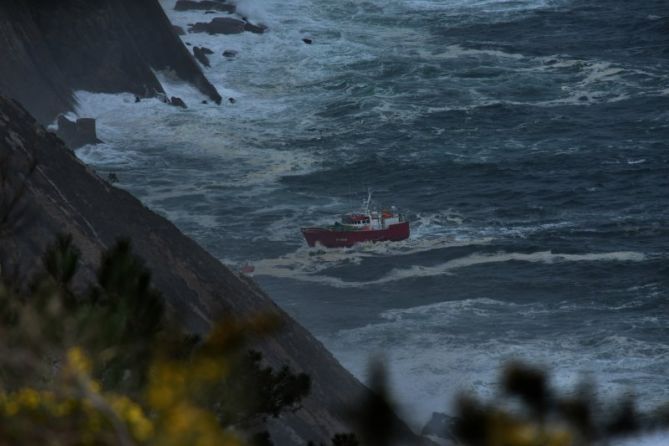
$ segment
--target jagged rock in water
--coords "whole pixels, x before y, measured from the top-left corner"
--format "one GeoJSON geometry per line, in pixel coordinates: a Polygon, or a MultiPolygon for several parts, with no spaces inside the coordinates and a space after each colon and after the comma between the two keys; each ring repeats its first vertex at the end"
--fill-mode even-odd
{"type": "Polygon", "coordinates": [[[224,57],[229,58],[234,58],[238,55],[238,51],[234,50],[225,50],[222,54],[224,57]]]}
{"type": "Polygon", "coordinates": [[[245,23],[244,21],[238,19],[225,17],[217,17],[206,23],[201,21],[190,26],[189,30],[190,32],[201,33],[205,32],[209,34],[238,34],[243,32],[245,23]]]}
{"type": "Polygon", "coordinates": [[[261,24],[259,25],[255,25],[247,21],[245,24],[244,29],[246,31],[258,34],[262,34],[263,33],[267,30],[266,26],[261,24]]]}
{"type": "Polygon", "coordinates": [[[303,38],[302,41],[306,44],[311,44],[313,43],[312,39],[308,38],[303,38]]]}
{"type": "Polygon", "coordinates": [[[59,115],[57,119],[57,135],[66,142],[75,138],[76,132],[76,123],[70,120],[63,115],[59,115]]]}
{"type": "Polygon", "coordinates": [[[211,99],[220,104],[221,97],[179,39],[157,0],[61,0],[52,2],[40,0],[3,0],[0,4],[0,93],[18,99],[44,124],[51,123],[59,114],[73,110],[75,104],[73,92],[79,90],[108,93],[129,92],[142,97],[151,96],[164,91],[154,72],[167,69],[183,80],[191,83],[211,99]]]}
{"type": "Polygon", "coordinates": [[[80,118],[76,120],[77,135],[82,145],[89,144],[96,144],[102,142],[97,138],[96,127],[96,120],[93,118],[80,118]]]}
{"type": "Polygon", "coordinates": [[[201,21],[190,26],[189,31],[196,33],[207,33],[212,35],[219,34],[238,34],[247,31],[258,33],[263,33],[267,28],[262,25],[254,25],[248,22],[234,18],[228,17],[217,17],[206,23],[201,21]]]}
{"type": "Polygon", "coordinates": [[[176,25],[173,25],[173,28],[176,34],[180,36],[185,35],[186,33],[184,29],[180,26],[176,25]]]}
{"type": "MultiPolygon", "coordinates": [[[[208,59],[207,54],[206,48],[196,47],[193,47],[193,54],[196,59],[203,65],[206,67],[210,67],[209,57],[208,59]]],[[[210,49],[208,52],[212,53],[210,49]]]]}
{"type": "Polygon", "coordinates": [[[237,10],[235,5],[222,2],[218,1],[208,0],[197,1],[189,0],[178,0],[175,5],[174,9],[178,11],[199,10],[205,10],[220,11],[233,13],[237,10]]]}
{"type": "Polygon", "coordinates": [[[56,133],[70,148],[75,149],[88,144],[97,144],[102,142],[97,138],[96,129],[96,121],[92,118],[80,118],[75,122],[71,121],[63,115],[60,115],[57,120],[58,128],[56,133]]]}
{"type": "Polygon", "coordinates": [[[173,106],[180,107],[185,109],[188,108],[184,101],[181,98],[177,97],[171,97],[170,101],[169,99],[169,104],[173,106]]]}

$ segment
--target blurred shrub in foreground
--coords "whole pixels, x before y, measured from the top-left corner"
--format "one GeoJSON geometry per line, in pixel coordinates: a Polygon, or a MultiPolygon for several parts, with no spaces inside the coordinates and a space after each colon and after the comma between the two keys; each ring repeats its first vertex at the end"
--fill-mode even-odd
{"type": "Polygon", "coordinates": [[[267,435],[263,433],[265,417],[275,417],[285,410],[296,410],[310,389],[310,378],[284,367],[277,372],[263,364],[261,353],[245,350],[246,341],[253,336],[262,336],[278,328],[276,318],[262,316],[247,322],[228,321],[217,324],[205,338],[184,334],[164,306],[160,293],[152,287],[150,273],[132,253],[129,241],[120,241],[103,255],[96,282],[82,292],[74,292],[71,285],[78,267],[79,253],[70,236],[60,236],[43,256],[44,270],[27,286],[4,279],[0,287],[0,445],[224,445],[251,444],[256,441],[267,443],[267,435]]]}
{"type": "MultiPolygon", "coordinates": [[[[95,283],[76,291],[71,284],[76,276],[80,254],[69,236],[60,236],[43,256],[43,271],[25,285],[6,278],[0,283],[0,445],[242,445],[271,445],[265,426],[266,418],[299,409],[301,400],[309,393],[311,382],[306,374],[296,374],[286,367],[276,371],[264,365],[261,353],[247,350],[248,340],[277,330],[277,319],[262,316],[245,322],[230,320],[217,324],[202,338],[184,333],[164,305],[161,295],[151,284],[151,274],[132,253],[129,241],[120,241],[103,255],[95,283]]],[[[572,397],[561,397],[551,390],[545,372],[519,363],[507,366],[500,381],[505,398],[490,403],[463,396],[458,402],[452,427],[441,435],[453,444],[473,446],[578,446],[607,444],[613,438],[637,432],[643,426],[666,426],[669,412],[666,408],[642,420],[630,399],[613,406],[598,405],[586,384],[572,397]]],[[[370,376],[371,392],[347,411],[353,433],[339,433],[331,439],[332,446],[389,446],[416,442],[396,417],[383,366],[374,362],[370,376]]]]}
{"type": "MultiPolygon", "coordinates": [[[[432,435],[444,444],[468,446],[573,446],[608,445],[615,440],[641,434],[646,430],[666,429],[669,424],[669,410],[665,408],[643,416],[636,412],[633,400],[628,398],[614,404],[598,404],[592,392],[593,386],[585,383],[576,389],[575,396],[562,397],[553,392],[549,385],[547,374],[541,370],[522,363],[509,363],[501,375],[501,397],[491,402],[482,402],[470,396],[461,396],[456,404],[454,417],[439,413],[424,434],[432,435]]],[[[371,368],[370,385],[375,393],[357,404],[352,413],[356,414],[353,424],[355,434],[335,437],[333,443],[341,445],[386,446],[408,444],[398,436],[392,401],[383,368],[376,362],[371,368]]]]}

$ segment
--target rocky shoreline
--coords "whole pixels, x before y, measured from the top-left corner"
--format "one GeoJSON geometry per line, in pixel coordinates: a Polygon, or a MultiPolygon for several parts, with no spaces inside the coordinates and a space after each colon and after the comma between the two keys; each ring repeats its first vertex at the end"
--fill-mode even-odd
{"type": "Polygon", "coordinates": [[[34,1],[10,0],[0,3],[0,47],[4,48],[0,67],[0,93],[18,100],[43,124],[49,124],[61,113],[72,111],[76,105],[73,93],[78,90],[107,93],[130,92],[141,98],[166,94],[154,71],[168,71],[184,81],[191,83],[214,102],[220,103],[222,98],[213,85],[207,80],[194,58],[183,44],[157,1],[107,0],[93,3],[82,0],[68,0],[50,4],[34,1]]]}

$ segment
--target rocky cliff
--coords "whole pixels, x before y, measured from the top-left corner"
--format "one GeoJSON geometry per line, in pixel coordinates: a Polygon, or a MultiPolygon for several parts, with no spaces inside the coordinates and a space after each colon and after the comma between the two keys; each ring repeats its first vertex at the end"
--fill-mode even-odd
{"type": "Polygon", "coordinates": [[[312,377],[312,391],[300,410],[271,423],[271,431],[277,444],[305,444],[309,439],[327,444],[334,433],[348,431],[340,411],[367,391],[314,337],[279,308],[250,280],[233,273],[168,221],[147,209],[135,198],[125,191],[112,187],[79,161],[60,139],[47,131],[15,101],[0,97],[0,270],[4,275],[29,276],[41,266],[41,254],[58,233],[70,233],[83,254],[79,278],[81,282],[92,280],[102,252],[120,237],[131,237],[134,250],[153,272],[154,283],[189,331],[200,333],[207,331],[214,320],[225,316],[244,317],[261,314],[276,314],[283,322],[283,330],[257,347],[273,366],[287,365],[312,377]],[[9,214],[5,204],[16,196],[21,199],[9,214]]]}
{"type": "Polygon", "coordinates": [[[217,102],[221,100],[220,95],[203,74],[193,57],[179,39],[157,0],[3,0],[0,4],[0,93],[18,100],[42,123],[52,122],[59,113],[71,110],[75,104],[72,92],[79,90],[113,93],[130,92],[142,97],[165,92],[153,71],[172,71],[176,76],[195,85],[201,92],[217,102]]]}

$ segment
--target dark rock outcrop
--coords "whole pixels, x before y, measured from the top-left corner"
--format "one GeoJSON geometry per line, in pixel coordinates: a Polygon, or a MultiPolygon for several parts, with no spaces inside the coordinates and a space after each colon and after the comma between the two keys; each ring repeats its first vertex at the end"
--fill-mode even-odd
{"type": "Polygon", "coordinates": [[[207,48],[203,47],[199,47],[195,46],[197,47],[193,47],[193,54],[196,59],[203,65],[207,67],[210,67],[210,63],[209,59],[207,55],[210,54],[214,54],[212,53],[214,52],[207,48]]]}
{"type": "Polygon", "coordinates": [[[207,33],[212,35],[219,34],[229,35],[230,34],[238,34],[247,31],[255,33],[263,33],[268,28],[263,25],[254,25],[246,21],[230,17],[217,17],[208,22],[200,22],[190,25],[189,32],[200,33],[207,33]]]}
{"type": "Polygon", "coordinates": [[[263,33],[267,30],[266,26],[261,24],[259,25],[255,25],[247,21],[246,22],[244,28],[244,30],[250,32],[258,34],[262,34],[263,33]]]}
{"type": "MultiPolygon", "coordinates": [[[[70,233],[81,252],[81,267],[73,285],[75,289],[94,277],[101,253],[119,237],[129,237],[133,243],[133,249],[152,271],[154,285],[160,289],[170,308],[177,313],[185,328],[195,333],[205,333],[213,322],[223,316],[245,318],[260,314],[275,314],[283,323],[283,329],[273,337],[263,340],[256,346],[273,366],[287,365],[297,371],[309,374],[313,382],[312,391],[299,411],[283,415],[269,424],[277,438],[291,438],[290,444],[305,444],[308,440],[329,444],[334,433],[348,430],[341,417],[341,409],[367,391],[354,377],[347,372],[319,342],[271,301],[252,280],[235,274],[181,232],[170,222],[147,209],[129,193],[111,186],[76,159],[57,136],[46,131],[16,102],[0,97],[0,158],[7,162],[17,182],[27,177],[28,186],[20,202],[23,212],[6,220],[8,225],[0,229],[0,270],[5,274],[16,272],[24,277],[32,275],[41,266],[41,255],[58,233],[70,233]]],[[[416,438],[406,429],[404,445],[416,438]]]]}
{"type": "Polygon", "coordinates": [[[178,36],[182,36],[186,34],[186,33],[183,28],[177,25],[173,25],[173,29],[178,36]]]}
{"type": "Polygon", "coordinates": [[[215,34],[238,34],[244,32],[245,21],[229,17],[217,17],[206,23],[201,21],[190,26],[189,32],[215,34]]]}
{"type": "Polygon", "coordinates": [[[308,38],[302,38],[302,41],[306,44],[311,44],[313,43],[312,39],[308,38]]]}
{"type": "Polygon", "coordinates": [[[0,93],[18,99],[41,123],[49,123],[60,113],[72,110],[75,105],[73,92],[77,90],[112,93],[129,92],[141,97],[151,96],[164,91],[153,70],[169,70],[181,79],[191,83],[217,103],[221,102],[221,97],[213,86],[205,77],[189,51],[184,47],[157,0],[61,0],[57,1],[29,0],[3,0],[0,5],[0,93]]]}
{"type": "Polygon", "coordinates": [[[178,0],[175,5],[174,9],[178,11],[197,10],[202,10],[221,11],[230,13],[234,13],[236,9],[235,5],[218,1],[210,0],[195,1],[191,0],[178,0]]]}
{"type": "Polygon", "coordinates": [[[184,101],[181,98],[172,96],[169,101],[169,103],[170,105],[183,108],[185,109],[188,108],[184,101]]]}
{"type": "Polygon", "coordinates": [[[234,58],[238,55],[238,51],[234,50],[225,50],[222,54],[224,57],[229,58],[234,58]]]}
{"type": "Polygon", "coordinates": [[[76,122],[71,121],[61,114],[57,120],[58,128],[56,133],[70,148],[75,149],[88,144],[97,144],[103,142],[97,138],[96,127],[96,121],[92,118],[80,118],[76,120],[76,122]]]}
{"type": "Polygon", "coordinates": [[[93,118],[80,118],[76,120],[77,132],[77,136],[79,137],[79,141],[82,145],[91,144],[96,144],[102,142],[97,138],[96,125],[96,120],[93,118]]]}

